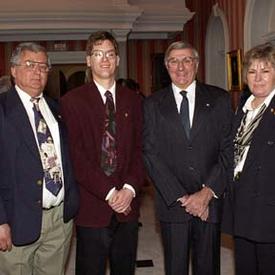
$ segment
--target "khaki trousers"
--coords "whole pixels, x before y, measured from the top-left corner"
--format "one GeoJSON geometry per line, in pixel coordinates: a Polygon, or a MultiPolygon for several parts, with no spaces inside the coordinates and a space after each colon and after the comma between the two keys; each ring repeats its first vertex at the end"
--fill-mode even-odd
{"type": "Polygon", "coordinates": [[[23,246],[13,246],[11,252],[0,252],[0,275],[63,275],[64,273],[65,266],[69,251],[72,233],[72,228],[73,222],[71,221],[65,224],[63,221],[63,202],[60,206],[47,210],[43,210],[41,236],[36,242],[23,246]]]}

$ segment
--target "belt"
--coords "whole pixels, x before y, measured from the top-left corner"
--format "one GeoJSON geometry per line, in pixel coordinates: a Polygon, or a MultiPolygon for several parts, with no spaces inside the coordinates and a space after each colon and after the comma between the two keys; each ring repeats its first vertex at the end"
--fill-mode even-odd
{"type": "Polygon", "coordinates": [[[44,208],[44,206],[42,209],[43,211],[47,211],[51,210],[56,207],[58,206],[52,206],[48,208],[44,208]]]}
{"type": "Polygon", "coordinates": [[[60,205],[64,202],[59,203],[61,204],[55,206],[51,206],[48,208],[43,207],[42,210],[44,211],[48,211],[60,206],[62,206],[60,205]]]}

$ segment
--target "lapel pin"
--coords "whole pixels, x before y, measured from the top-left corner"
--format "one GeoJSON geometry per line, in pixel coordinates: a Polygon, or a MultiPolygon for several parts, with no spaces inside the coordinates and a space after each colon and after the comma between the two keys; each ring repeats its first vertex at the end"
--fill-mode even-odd
{"type": "Polygon", "coordinates": [[[60,115],[56,116],[60,119],[62,119],[62,116],[60,115]]]}
{"type": "Polygon", "coordinates": [[[274,108],[270,108],[272,109],[270,110],[273,115],[275,115],[275,111],[274,108]]]}
{"type": "Polygon", "coordinates": [[[206,103],[206,107],[210,107],[210,104],[208,103],[206,103]]]}

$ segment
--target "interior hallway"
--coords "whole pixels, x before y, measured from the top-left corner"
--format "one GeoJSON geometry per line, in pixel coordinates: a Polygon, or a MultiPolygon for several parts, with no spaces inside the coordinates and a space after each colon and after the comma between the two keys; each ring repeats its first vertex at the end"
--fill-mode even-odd
{"type": "MultiPolygon", "coordinates": [[[[158,224],[155,218],[152,187],[149,186],[144,189],[143,199],[142,204],[140,221],[143,225],[140,227],[139,238],[138,250],[137,259],[137,264],[136,275],[164,275],[163,259],[162,248],[160,238],[160,232],[158,224]]],[[[234,274],[232,250],[231,248],[232,246],[231,240],[226,236],[222,236],[221,259],[221,275],[232,275],[234,274]]],[[[66,275],[74,275],[75,246],[75,240],[73,240],[73,243],[67,269],[66,275]]]]}

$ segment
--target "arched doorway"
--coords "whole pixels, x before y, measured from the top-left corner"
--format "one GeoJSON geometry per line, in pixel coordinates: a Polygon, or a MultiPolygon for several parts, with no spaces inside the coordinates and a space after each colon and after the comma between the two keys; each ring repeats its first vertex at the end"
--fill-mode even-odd
{"type": "Polygon", "coordinates": [[[275,43],[275,4],[274,0],[264,0],[266,1],[258,0],[246,0],[246,8],[244,24],[244,50],[246,51],[256,45],[266,42],[271,42],[275,43]]]}
{"type": "Polygon", "coordinates": [[[228,43],[228,28],[227,23],[225,19],[224,13],[219,9],[217,5],[214,5],[212,13],[210,17],[207,29],[206,40],[206,82],[209,84],[218,86],[222,88],[227,89],[227,81],[226,54],[229,46],[228,43]]]}

